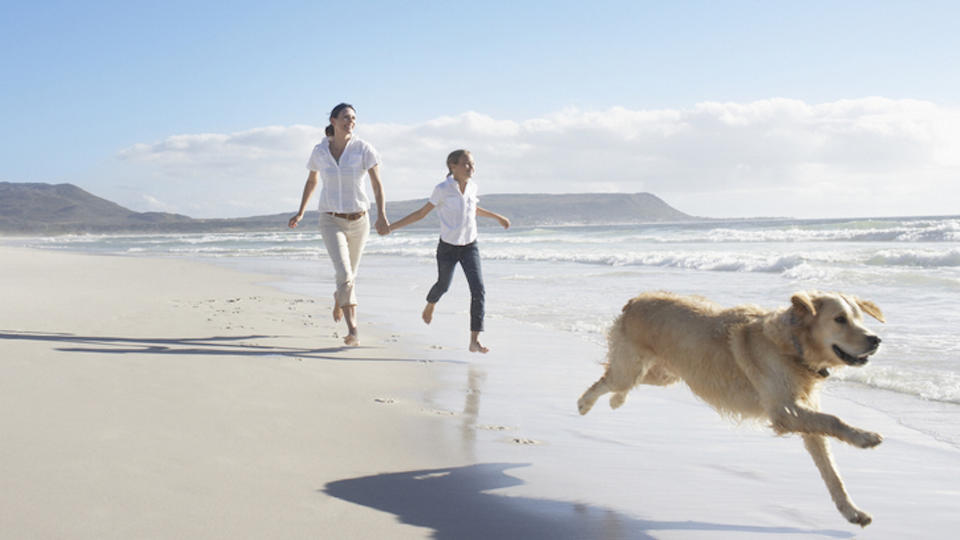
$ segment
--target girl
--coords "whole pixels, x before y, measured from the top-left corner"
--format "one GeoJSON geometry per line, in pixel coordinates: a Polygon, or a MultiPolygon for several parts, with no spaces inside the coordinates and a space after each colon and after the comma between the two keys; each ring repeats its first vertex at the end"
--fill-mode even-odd
{"type": "Polygon", "coordinates": [[[334,321],[345,319],[348,333],[343,341],[347,346],[359,345],[356,311],[357,301],[354,286],[362,251],[368,238],[370,227],[368,211],[370,204],[363,187],[363,179],[368,176],[376,201],[377,218],[375,228],[381,234],[389,233],[389,224],[385,215],[385,204],[378,166],[381,158],[371,145],[352,135],[356,122],[356,112],[352,105],[342,102],[332,110],[329,117],[330,124],[326,128],[326,139],[315,146],[307,165],[309,172],[298,213],[289,220],[289,228],[295,228],[303,217],[308,203],[318,184],[318,175],[322,183],[319,206],[320,214],[320,227],[324,243],[335,270],[337,288],[333,313],[334,321]]]}
{"type": "Polygon", "coordinates": [[[490,350],[479,343],[478,337],[483,328],[485,290],[482,279],[480,260],[477,244],[477,215],[496,219],[506,230],[511,224],[507,218],[479,207],[476,184],[468,182],[474,173],[475,163],[469,151],[460,149],[450,153],[447,159],[449,173],[445,181],[436,186],[428,202],[422,207],[388,227],[390,232],[423,219],[435,206],[438,210],[441,228],[437,252],[438,279],[429,291],[422,317],[427,324],[431,322],[435,305],[450,286],[455,266],[459,263],[463,269],[469,285],[471,296],[471,332],[470,351],[485,353],[490,350]]]}

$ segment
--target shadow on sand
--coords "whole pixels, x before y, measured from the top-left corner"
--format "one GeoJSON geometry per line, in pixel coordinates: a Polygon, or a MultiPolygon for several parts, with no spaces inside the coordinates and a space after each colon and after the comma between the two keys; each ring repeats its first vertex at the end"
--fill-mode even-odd
{"type": "Polygon", "coordinates": [[[712,531],[718,533],[718,537],[737,538],[752,534],[812,537],[851,538],[855,535],[844,531],[757,526],[689,521],[658,521],[639,519],[615,511],[579,503],[492,494],[485,491],[521,485],[523,481],[504,473],[510,469],[530,465],[513,463],[487,463],[467,466],[384,474],[336,481],[327,484],[321,492],[340,499],[394,514],[401,522],[435,530],[433,537],[439,540],[504,539],[547,540],[572,539],[611,540],[652,538],[650,531],[712,531]]]}
{"type": "MultiPolygon", "coordinates": [[[[193,355],[263,357],[279,356],[299,358],[356,362],[360,361],[381,362],[421,362],[416,359],[396,359],[380,357],[362,357],[354,355],[344,356],[336,353],[363,351],[364,346],[356,347],[300,348],[248,343],[255,340],[263,341],[282,338],[282,336],[256,335],[234,336],[215,336],[203,338],[131,338],[104,336],[80,336],[68,333],[46,333],[22,331],[0,331],[0,340],[19,340],[45,342],[64,345],[54,349],[65,352],[109,354],[193,355]]],[[[439,362],[463,363],[455,360],[435,360],[439,362]]]]}

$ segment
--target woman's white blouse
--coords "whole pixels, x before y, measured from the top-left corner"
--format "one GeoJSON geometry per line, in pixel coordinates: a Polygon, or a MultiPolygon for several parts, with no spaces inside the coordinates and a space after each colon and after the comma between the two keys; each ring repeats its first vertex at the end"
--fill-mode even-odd
{"type": "Polygon", "coordinates": [[[323,212],[351,213],[369,210],[370,204],[363,183],[369,169],[380,163],[380,156],[371,145],[356,137],[350,137],[338,163],[333,157],[329,148],[330,139],[327,138],[315,146],[306,167],[312,171],[317,171],[322,183],[322,187],[319,199],[319,210],[323,212]]]}

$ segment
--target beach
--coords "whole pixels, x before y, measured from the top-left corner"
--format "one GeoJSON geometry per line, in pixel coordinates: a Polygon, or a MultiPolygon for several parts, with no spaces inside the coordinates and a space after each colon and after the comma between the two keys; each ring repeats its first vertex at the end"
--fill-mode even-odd
{"type": "MultiPolygon", "coordinates": [[[[415,279],[423,263],[380,254],[366,258],[360,276],[361,347],[341,347],[342,326],[331,321],[327,260],[300,261],[317,266],[316,276],[267,259],[241,262],[139,253],[123,255],[46,250],[0,245],[0,363],[0,434],[0,538],[574,538],[593,539],[862,538],[949,537],[960,523],[960,450],[955,439],[956,405],[841,380],[827,382],[822,408],[859,427],[884,434],[884,443],[871,451],[830,443],[851,497],[875,519],[865,530],[848,523],[838,514],[798,436],[777,437],[765,426],[731,423],[692,396],[684,386],[635,389],[622,409],[611,411],[603,401],[585,418],[576,413],[576,399],[602,372],[603,349],[592,332],[559,332],[545,321],[505,315],[510,281],[529,288],[515,268],[485,261],[491,306],[483,341],[492,351],[485,356],[467,352],[465,283],[444,298],[430,327],[418,319],[428,278],[415,279]],[[935,428],[917,428],[926,417],[935,428]]],[[[620,291],[598,300],[597,325],[613,317],[628,295],[620,291]]]]}

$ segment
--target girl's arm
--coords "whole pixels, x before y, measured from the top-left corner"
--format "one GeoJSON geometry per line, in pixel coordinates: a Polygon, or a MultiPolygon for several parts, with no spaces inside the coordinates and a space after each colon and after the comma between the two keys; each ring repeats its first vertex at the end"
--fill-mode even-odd
{"type": "Polygon", "coordinates": [[[379,234],[384,235],[390,233],[389,222],[386,216],[384,193],[381,181],[379,177],[379,172],[378,165],[373,165],[368,171],[372,189],[374,194],[377,210],[377,219],[375,223],[375,228],[379,234]]]}
{"type": "Polygon", "coordinates": [[[391,232],[405,226],[416,222],[424,218],[436,206],[428,201],[424,206],[401,219],[389,225],[388,229],[391,232]]]}
{"type": "Polygon", "coordinates": [[[315,191],[318,184],[318,175],[317,171],[310,171],[304,187],[301,203],[297,214],[290,219],[288,225],[291,228],[296,228],[300,220],[303,218],[309,201],[315,191]]]}
{"type": "Polygon", "coordinates": [[[510,223],[509,219],[503,216],[493,212],[489,211],[478,206],[477,209],[477,215],[483,217],[487,217],[495,219],[506,229],[510,228],[510,223]]]}

